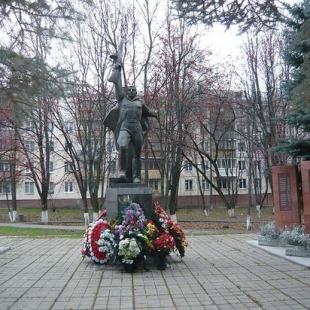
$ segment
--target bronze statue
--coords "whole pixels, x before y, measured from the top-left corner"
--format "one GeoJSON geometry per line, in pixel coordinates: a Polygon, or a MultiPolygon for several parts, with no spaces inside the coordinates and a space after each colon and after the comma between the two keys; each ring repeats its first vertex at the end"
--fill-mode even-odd
{"type": "Polygon", "coordinates": [[[108,80],[115,84],[115,92],[118,106],[110,111],[104,121],[105,125],[114,132],[115,139],[117,148],[119,152],[119,176],[120,180],[126,182],[141,183],[141,151],[149,126],[147,117],[157,117],[157,114],[149,109],[137,96],[137,91],[135,86],[129,86],[126,91],[126,95],[122,86],[121,69],[122,71],[121,46],[119,53],[110,56],[114,63],[111,75],[108,80]]]}

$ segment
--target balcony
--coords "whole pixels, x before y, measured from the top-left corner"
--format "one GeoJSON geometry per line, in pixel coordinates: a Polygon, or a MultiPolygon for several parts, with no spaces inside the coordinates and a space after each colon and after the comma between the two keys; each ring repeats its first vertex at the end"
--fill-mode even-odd
{"type": "MultiPolygon", "coordinates": [[[[235,168],[221,168],[217,169],[219,170],[220,177],[227,178],[234,178],[238,177],[238,170],[235,168]]],[[[215,174],[214,177],[217,177],[215,174]]]]}

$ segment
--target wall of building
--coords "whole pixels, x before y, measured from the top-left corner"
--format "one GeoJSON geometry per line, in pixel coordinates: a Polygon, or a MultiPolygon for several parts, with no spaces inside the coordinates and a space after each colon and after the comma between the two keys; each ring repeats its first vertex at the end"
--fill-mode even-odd
{"type": "MultiPolygon", "coordinates": [[[[202,197],[199,195],[178,195],[178,208],[199,207],[203,207],[202,197]]],[[[80,198],[76,197],[75,198],[59,199],[49,199],[49,208],[54,208],[52,207],[61,208],[67,207],[74,208],[82,208],[80,198]]],[[[17,199],[17,208],[40,208],[40,199],[17,199]]],[[[248,206],[249,201],[248,195],[244,194],[239,194],[237,198],[237,206],[248,206]]],[[[222,199],[217,195],[213,195],[212,200],[213,206],[224,206],[222,199]]],[[[266,206],[273,206],[273,201],[272,194],[268,194],[264,204],[266,206]]],[[[0,208],[7,208],[7,201],[3,199],[0,202],[0,208]]],[[[205,201],[207,206],[210,206],[210,196],[205,195],[205,201]]],[[[156,199],[160,204],[160,198],[158,197],[156,199]]],[[[91,206],[89,198],[88,200],[90,206],[91,206]]],[[[252,203],[255,204],[255,201],[252,203]]]]}

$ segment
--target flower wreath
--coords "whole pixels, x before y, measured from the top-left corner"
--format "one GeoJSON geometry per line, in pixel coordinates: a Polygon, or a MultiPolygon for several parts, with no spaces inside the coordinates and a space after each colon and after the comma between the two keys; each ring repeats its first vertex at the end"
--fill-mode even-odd
{"type": "Polygon", "coordinates": [[[81,254],[91,257],[92,260],[98,263],[103,264],[109,261],[109,259],[113,256],[114,252],[115,243],[113,234],[109,232],[110,226],[107,221],[103,220],[104,219],[99,219],[99,220],[90,225],[90,226],[86,232],[84,242],[84,246],[81,254]]]}

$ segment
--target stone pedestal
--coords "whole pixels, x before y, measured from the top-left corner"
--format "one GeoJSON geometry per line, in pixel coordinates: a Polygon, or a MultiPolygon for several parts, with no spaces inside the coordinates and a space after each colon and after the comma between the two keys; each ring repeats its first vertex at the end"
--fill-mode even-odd
{"type": "Polygon", "coordinates": [[[273,196],[275,212],[275,223],[277,229],[282,229],[286,226],[290,228],[295,225],[300,225],[301,223],[300,200],[300,196],[298,190],[298,181],[297,166],[272,166],[273,192],[273,196]]]}
{"type": "Polygon", "coordinates": [[[285,241],[283,241],[278,238],[269,238],[265,236],[259,235],[258,238],[258,245],[263,246],[267,246],[282,247],[286,245],[285,241]]]}
{"type": "Polygon", "coordinates": [[[286,249],[286,255],[289,256],[305,257],[309,257],[310,259],[310,249],[306,247],[302,246],[288,246],[286,249]]]}
{"type": "Polygon", "coordinates": [[[142,208],[147,219],[153,219],[153,210],[152,206],[153,202],[152,195],[152,189],[147,187],[144,183],[120,183],[114,182],[110,180],[110,183],[106,193],[106,201],[107,219],[116,218],[127,206],[129,202],[134,202],[139,204],[142,208]]]}
{"type": "Polygon", "coordinates": [[[302,162],[301,163],[301,167],[302,187],[303,206],[304,212],[304,218],[305,232],[310,235],[310,161],[304,161],[302,162]]]}

